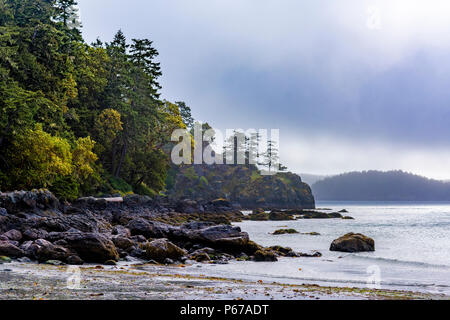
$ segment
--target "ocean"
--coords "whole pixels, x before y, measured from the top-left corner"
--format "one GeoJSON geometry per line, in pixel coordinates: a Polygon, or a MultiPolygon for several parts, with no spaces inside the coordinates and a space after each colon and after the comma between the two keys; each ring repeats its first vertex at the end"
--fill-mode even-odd
{"type": "Polygon", "coordinates": [[[322,253],[321,258],[282,258],[277,262],[235,262],[225,265],[196,265],[197,270],[203,274],[239,279],[271,281],[294,284],[312,283],[321,285],[406,290],[450,295],[450,203],[352,202],[318,202],[316,208],[330,208],[334,211],[348,209],[347,215],[352,216],[356,220],[328,219],[308,219],[292,221],[247,221],[235,224],[250,235],[251,239],[264,246],[280,245],[290,247],[297,251],[305,252],[316,250],[322,253]],[[349,232],[361,233],[375,239],[376,252],[353,253],[331,252],[329,248],[332,241],[349,232]],[[273,231],[281,228],[293,228],[302,233],[319,232],[317,236],[303,234],[271,235],[273,231]]]}

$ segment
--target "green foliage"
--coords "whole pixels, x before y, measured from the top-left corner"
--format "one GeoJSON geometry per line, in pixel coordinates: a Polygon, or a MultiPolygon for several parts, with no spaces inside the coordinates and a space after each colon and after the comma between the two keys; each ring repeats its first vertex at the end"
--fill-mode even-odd
{"type": "Polygon", "coordinates": [[[150,188],[145,184],[143,182],[142,184],[135,188],[135,193],[136,193],[140,195],[146,195],[150,197],[154,197],[158,195],[159,194],[152,189],[150,188]]]}
{"type": "Polygon", "coordinates": [[[71,147],[67,140],[53,136],[43,131],[42,125],[36,125],[35,129],[27,129],[17,136],[6,153],[11,169],[8,174],[10,185],[23,189],[28,189],[40,187],[46,187],[50,185],[60,176],[66,176],[72,174],[72,160],[71,147]]]}
{"type": "Polygon", "coordinates": [[[111,43],[104,44],[99,40],[91,46],[82,40],[76,0],[0,0],[0,150],[0,189],[23,189],[35,187],[50,187],[60,198],[71,200],[81,195],[94,193],[118,191],[122,193],[137,191],[147,194],[154,194],[164,190],[169,166],[168,147],[172,130],[185,127],[193,121],[189,108],[183,103],[174,104],[160,99],[158,78],[162,75],[157,59],[158,53],[149,39],[132,39],[129,44],[124,34],[119,30],[111,43]]]}
{"type": "Polygon", "coordinates": [[[119,178],[112,176],[108,176],[107,178],[108,192],[112,193],[115,191],[119,191],[119,192],[124,194],[129,193],[133,191],[133,188],[125,181],[120,178],[119,178]]]}
{"type": "Polygon", "coordinates": [[[60,199],[67,200],[69,201],[74,200],[78,197],[80,185],[73,176],[58,176],[49,188],[49,189],[54,195],[60,199]]]}

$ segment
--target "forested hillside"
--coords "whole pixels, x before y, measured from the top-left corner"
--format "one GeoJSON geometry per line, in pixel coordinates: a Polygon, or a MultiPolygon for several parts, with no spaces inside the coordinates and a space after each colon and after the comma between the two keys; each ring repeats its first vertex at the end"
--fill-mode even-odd
{"type": "Polygon", "coordinates": [[[160,99],[158,79],[162,73],[157,59],[158,53],[149,39],[129,39],[119,30],[111,42],[88,44],[84,42],[80,31],[81,23],[78,19],[76,1],[72,0],[0,0],[0,190],[28,189],[46,187],[61,198],[72,199],[84,194],[124,192],[135,192],[152,194],[163,189],[169,164],[168,154],[163,151],[173,129],[185,127],[181,113],[190,121],[190,112],[184,103],[174,103],[160,99]]]}
{"type": "Polygon", "coordinates": [[[347,173],[327,178],[312,185],[313,194],[317,200],[333,200],[356,201],[450,201],[450,183],[430,179],[401,171],[391,171],[387,172],[373,171],[367,171],[363,172],[355,172],[347,173]]]}

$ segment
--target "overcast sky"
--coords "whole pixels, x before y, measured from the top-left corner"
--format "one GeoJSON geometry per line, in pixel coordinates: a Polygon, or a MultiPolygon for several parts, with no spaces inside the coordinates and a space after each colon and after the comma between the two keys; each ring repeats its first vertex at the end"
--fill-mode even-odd
{"type": "Polygon", "coordinates": [[[172,101],[182,100],[192,107],[195,118],[218,128],[280,128],[282,162],[292,171],[320,174],[332,174],[356,170],[381,169],[401,169],[434,178],[450,180],[450,0],[371,0],[316,0],[312,1],[280,0],[78,0],[85,39],[90,43],[98,37],[104,41],[110,41],[117,30],[121,28],[128,38],[150,38],[159,52],[163,75],[161,79],[163,97],[172,101]]]}

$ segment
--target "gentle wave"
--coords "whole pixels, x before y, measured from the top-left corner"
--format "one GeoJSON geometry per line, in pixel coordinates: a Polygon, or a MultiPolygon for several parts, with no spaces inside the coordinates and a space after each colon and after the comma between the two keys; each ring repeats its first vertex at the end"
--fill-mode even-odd
{"type": "Polygon", "coordinates": [[[410,265],[416,266],[427,267],[439,268],[448,269],[450,270],[450,265],[435,264],[417,261],[413,261],[396,259],[380,257],[363,256],[359,255],[355,254],[357,255],[349,255],[343,256],[343,258],[347,258],[349,257],[353,259],[361,259],[368,260],[381,261],[390,263],[394,263],[410,265]]]}
{"type": "MultiPolygon", "coordinates": [[[[291,280],[296,282],[301,281],[306,281],[314,283],[329,284],[339,285],[343,287],[349,287],[350,284],[360,288],[371,288],[374,284],[368,283],[366,279],[338,279],[322,277],[305,277],[297,276],[266,274],[268,273],[248,275],[244,272],[234,272],[218,272],[222,275],[228,278],[236,279],[237,277],[246,280],[266,278],[269,281],[273,281],[277,280],[281,283],[285,283],[291,280]]],[[[386,287],[392,287],[394,290],[402,287],[407,288],[437,288],[435,287],[444,288],[450,288],[450,285],[442,284],[430,283],[402,281],[385,281],[381,280],[379,285],[386,287]]]]}

